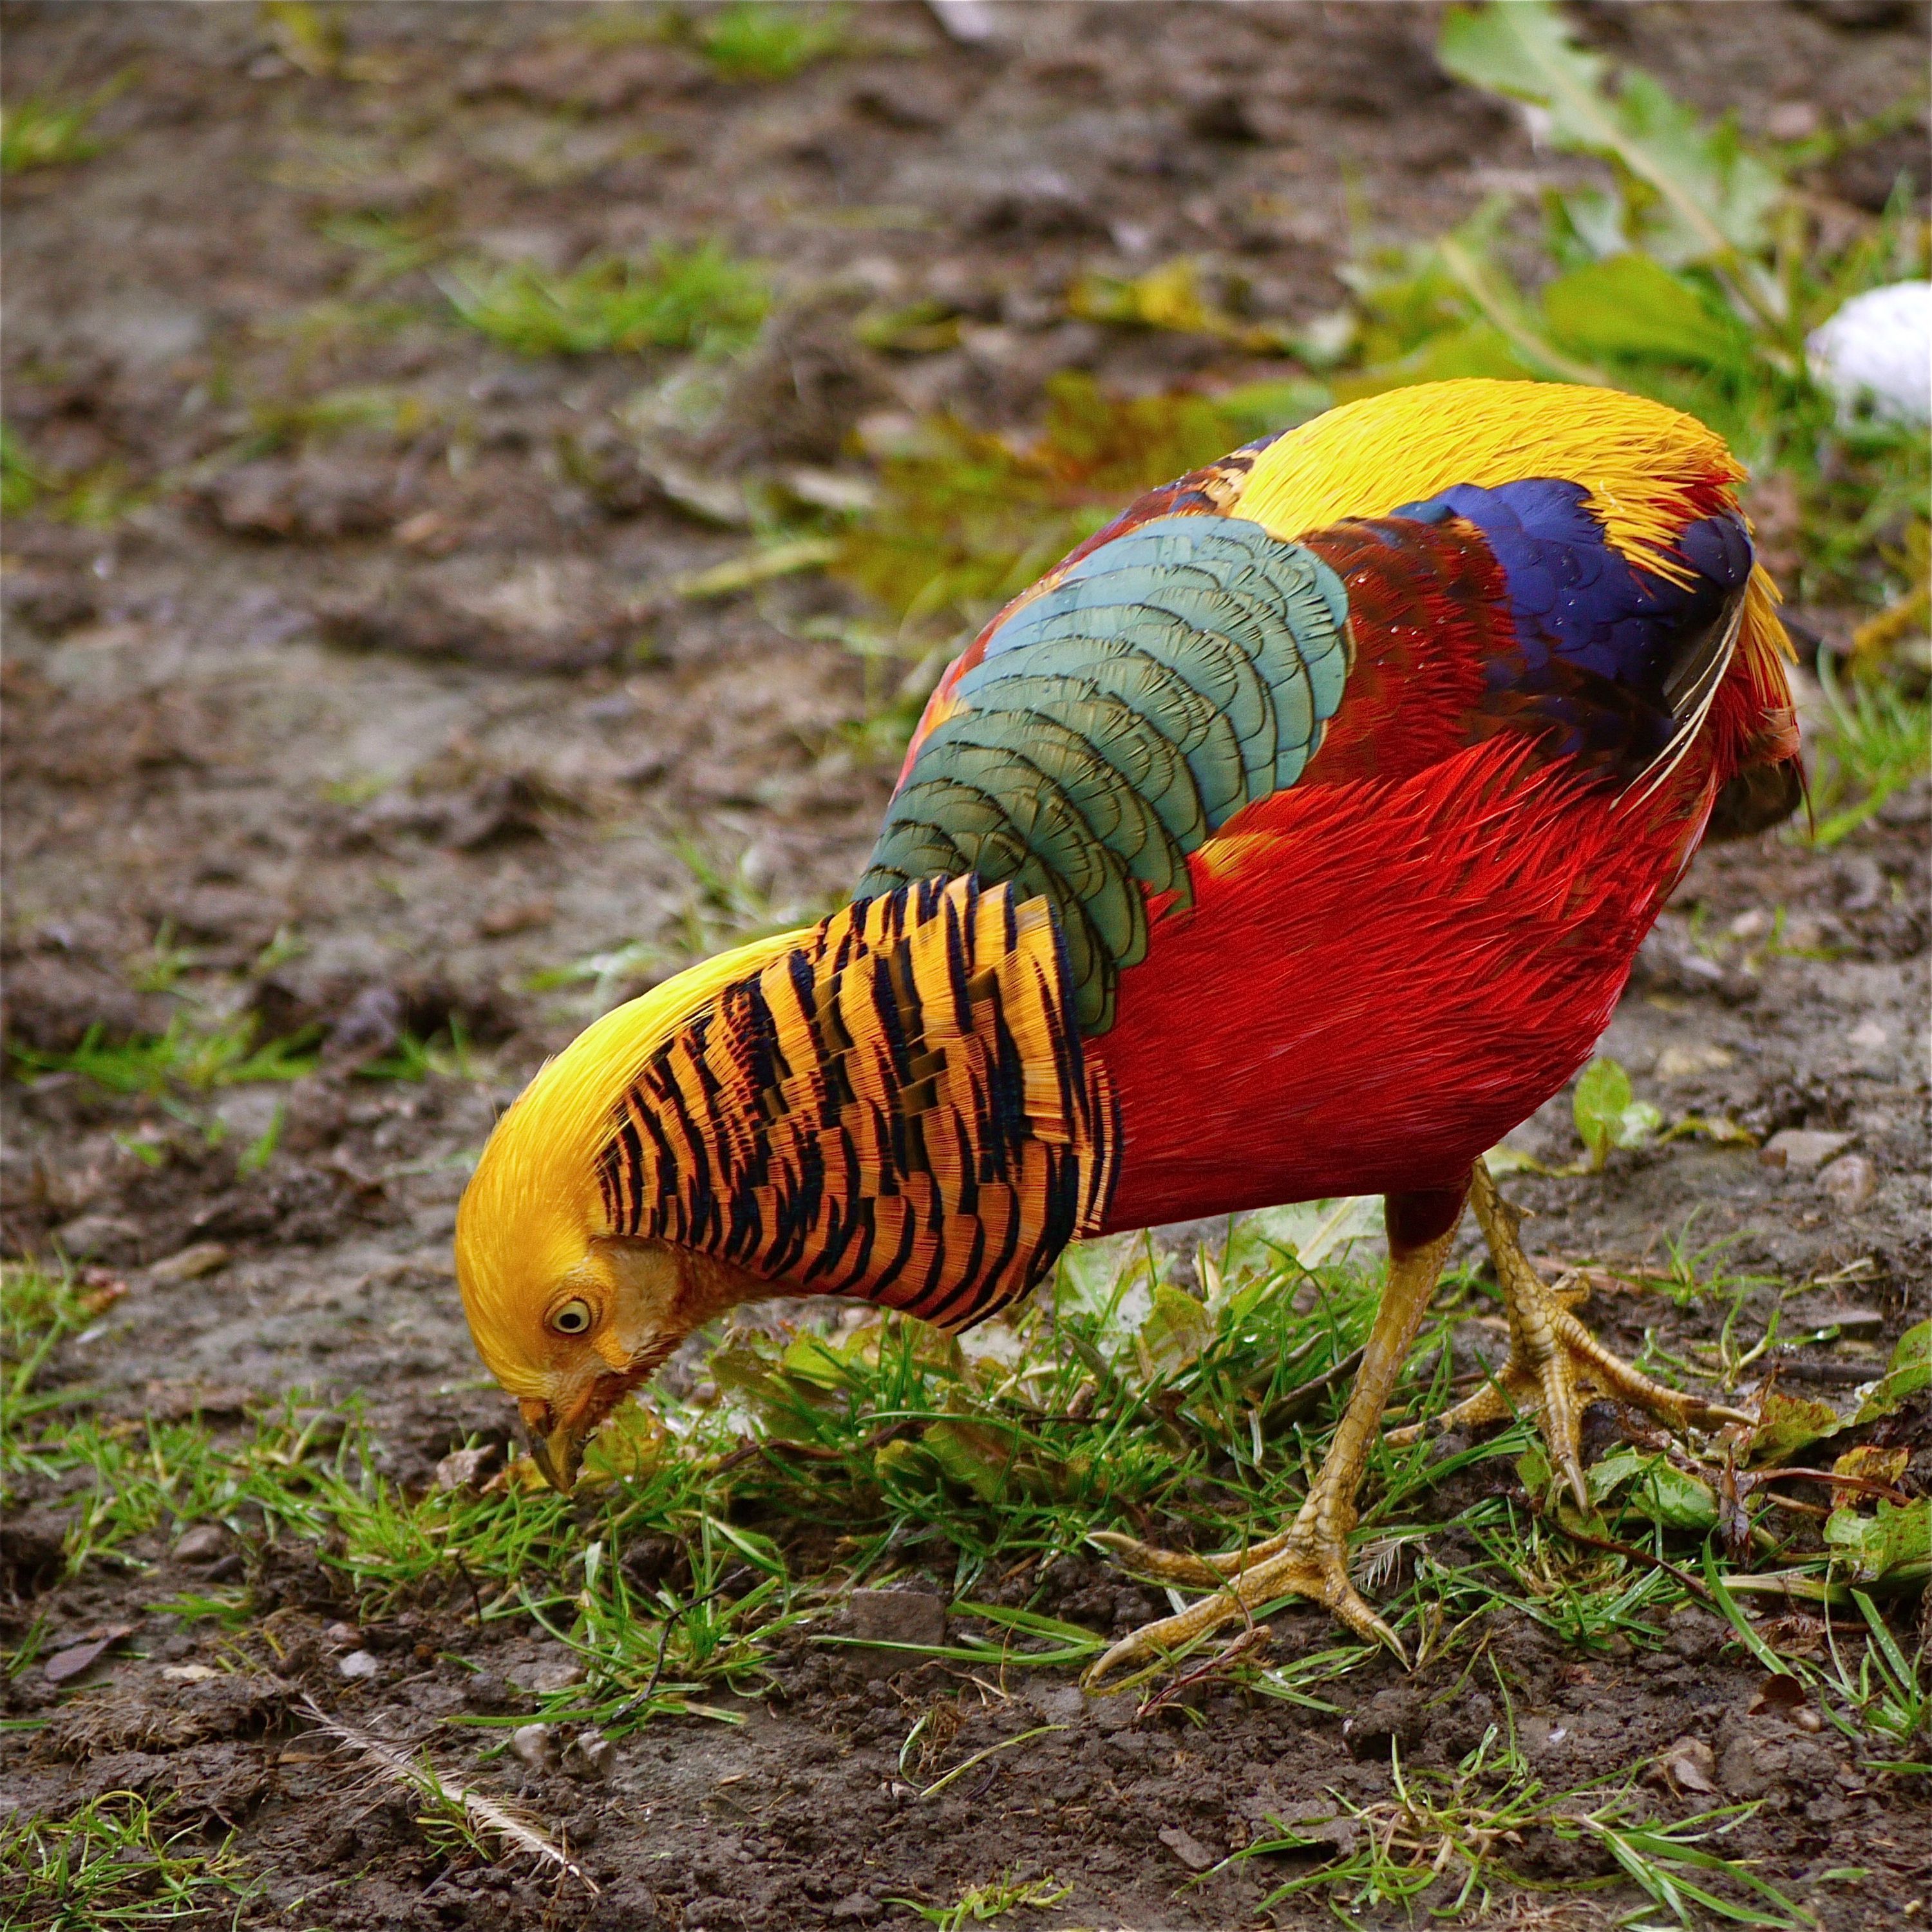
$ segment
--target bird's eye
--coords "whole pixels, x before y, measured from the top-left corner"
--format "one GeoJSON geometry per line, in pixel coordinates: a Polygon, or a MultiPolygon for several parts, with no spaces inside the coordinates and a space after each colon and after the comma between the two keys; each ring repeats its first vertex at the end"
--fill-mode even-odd
{"type": "Polygon", "coordinates": [[[556,1309],[548,1318],[550,1327],[556,1332],[568,1336],[585,1334],[592,1324],[592,1312],[588,1303],[580,1298],[573,1298],[556,1309]]]}

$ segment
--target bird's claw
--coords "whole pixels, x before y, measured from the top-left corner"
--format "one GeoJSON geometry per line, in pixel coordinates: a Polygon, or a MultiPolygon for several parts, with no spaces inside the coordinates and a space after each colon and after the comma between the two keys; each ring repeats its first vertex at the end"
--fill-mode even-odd
{"type": "Polygon", "coordinates": [[[1358,1593],[1348,1573],[1346,1541],[1292,1529],[1248,1550],[1211,1558],[1162,1550],[1112,1532],[1097,1532],[1091,1540],[1103,1544],[1130,1569],[1161,1581],[1205,1584],[1214,1592],[1174,1616],[1150,1622],[1118,1641],[1084,1674],[1083,1684],[1095,1688],[1124,1666],[1156,1662],[1231,1621],[1251,1619],[1257,1609],[1277,1598],[1295,1594],[1318,1602],[1366,1640],[1386,1645],[1406,1665],[1407,1655],[1401,1641],[1358,1593]]]}
{"type": "Polygon", "coordinates": [[[1582,1414],[1592,1400],[1606,1397],[1647,1412],[1678,1430],[1693,1426],[1708,1429],[1753,1420],[1742,1412],[1658,1384],[1612,1352],[1570,1312],[1570,1303],[1582,1298],[1544,1285],[1525,1260],[1504,1276],[1505,1295],[1512,1298],[1509,1358],[1487,1384],[1432,1420],[1388,1432],[1385,1439],[1393,1446],[1405,1446],[1427,1436],[1508,1420],[1520,1414],[1534,1414],[1552,1461],[1583,1510],[1591,1508],[1580,1447],[1582,1414]]]}

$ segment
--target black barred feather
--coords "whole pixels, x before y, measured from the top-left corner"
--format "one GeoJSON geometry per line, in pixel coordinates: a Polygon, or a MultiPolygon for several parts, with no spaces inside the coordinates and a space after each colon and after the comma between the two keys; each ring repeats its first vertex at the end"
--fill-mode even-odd
{"type": "Polygon", "coordinates": [[[658,1049],[621,1099],[597,1172],[608,1232],[703,1250],[765,1279],[785,1279],[811,1291],[859,1295],[956,1328],[981,1318],[1035,1286],[1068,1240],[1098,1228],[1111,1193],[1118,1133],[1104,1074],[1084,1055],[1071,1009],[1069,963],[1048,906],[971,879],[930,879],[850,905],[759,973],[731,986],[658,1049]]]}

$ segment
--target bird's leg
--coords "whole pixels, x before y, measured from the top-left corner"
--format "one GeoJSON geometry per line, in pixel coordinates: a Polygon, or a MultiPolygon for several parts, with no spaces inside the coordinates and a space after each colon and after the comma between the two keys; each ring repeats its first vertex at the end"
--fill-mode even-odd
{"type": "Polygon", "coordinates": [[[1442,1431],[1502,1420],[1520,1412],[1534,1411],[1551,1454],[1582,1509],[1589,1508],[1580,1452],[1581,1418],[1588,1401],[1598,1394],[1645,1410],[1678,1428],[1750,1420],[1738,1411],[1714,1405],[1655,1382],[1607,1350],[1570,1311],[1578,1295],[1546,1286],[1524,1253],[1520,1234],[1520,1215],[1503,1198],[1480,1160],[1473,1170],[1469,1197],[1491,1253],[1508,1322],[1510,1348],[1507,1360],[1488,1384],[1432,1421],[1390,1432],[1388,1440],[1396,1445],[1442,1431]]]}
{"type": "Polygon", "coordinates": [[[1148,1624],[1115,1644],[1086,1674],[1088,1683],[1098,1682],[1123,1665],[1157,1658],[1227,1622],[1247,1617],[1259,1606],[1288,1594],[1312,1598],[1361,1635],[1404,1654],[1400,1640],[1358,1592],[1348,1573],[1348,1538],[1356,1522],[1355,1492],[1391,1390],[1433,1292],[1462,1210],[1460,1190],[1392,1197],[1384,1204],[1392,1251],[1388,1279],[1344,1416],[1307,1497],[1288,1530],[1258,1545],[1223,1557],[1205,1558],[1166,1552],[1108,1532],[1096,1535],[1128,1568],[1161,1582],[1209,1586],[1214,1592],[1178,1615],[1148,1624]]]}

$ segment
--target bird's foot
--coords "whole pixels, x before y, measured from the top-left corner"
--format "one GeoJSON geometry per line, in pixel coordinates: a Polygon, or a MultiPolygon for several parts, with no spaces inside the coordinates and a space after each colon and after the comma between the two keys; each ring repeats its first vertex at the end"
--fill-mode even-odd
{"type": "Polygon", "coordinates": [[[1480,1162],[1475,1169],[1471,1198],[1487,1240],[1502,1288],[1511,1336],[1508,1358],[1486,1385],[1430,1422],[1389,1432],[1386,1440],[1398,1446],[1444,1431],[1504,1420],[1519,1413],[1534,1412],[1552,1458],[1582,1509],[1589,1508],[1580,1448],[1582,1416],[1590,1400],[1604,1396],[1645,1411],[1678,1429],[1750,1422],[1747,1414],[1657,1383],[1606,1348],[1570,1310],[1585,1293],[1546,1285],[1523,1253],[1518,1232],[1520,1216],[1501,1196],[1480,1162]]]}
{"type": "Polygon", "coordinates": [[[1169,1552],[1113,1532],[1096,1532],[1090,1540],[1106,1546],[1124,1568],[1159,1582],[1208,1586],[1214,1592],[1174,1616],[1149,1622],[1115,1643],[1085,1674],[1083,1682],[1095,1686],[1124,1666],[1158,1661],[1225,1623],[1251,1620],[1257,1609],[1282,1596],[1298,1595],[1322,1604],[1336,1618],[1369,1641],[1385,1644],[1406,1662],[1401,1641],[1358,1593],[1348,1572],[1346,1533],[1336,1523],[1324,1528],[1305,1511],[1290,1530],[1243,1551],[1207,1558],[1169,1552]]]}

